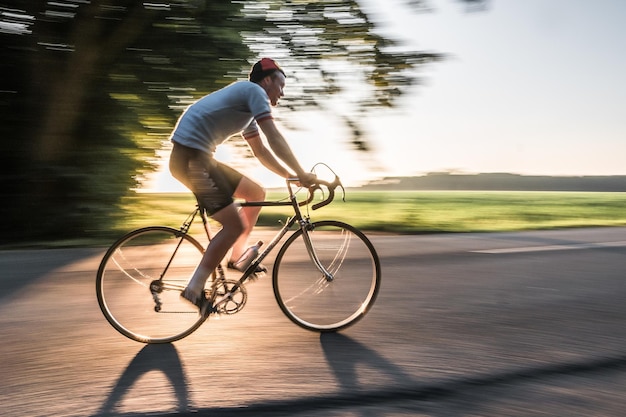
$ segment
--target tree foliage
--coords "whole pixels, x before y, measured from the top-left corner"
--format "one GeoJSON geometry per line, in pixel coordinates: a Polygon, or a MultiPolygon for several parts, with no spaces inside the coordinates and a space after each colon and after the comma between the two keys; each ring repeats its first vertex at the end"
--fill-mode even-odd
{"type": "MultiPolygon", "coordinates": [[[[67,0],[63,1],[23,0],[0,3],[0,46],[3,59],[0,81],[0,102],[2,143],[0,183],[5,197],[1,215],[5,239],[66,238],[101,233],[117,218],[121,199],[135,188],[142,175],[154,169],[155,154],[162,146],[182,109],[196,98],[240,78],[260,55],[273,56],[285,66],[300,94],[292,94],[284,103],[291,109],[323,105],[325,97],[343,90],[346,78],[358,73],[366,93],[359,104],[359,111],[381,106],[393,106],[406,87],[415,83],[419,65],[440,57],[436,54],[411,51],[375,33],[375,25],[355,1],[256,0],[248,1],[173,0],[167,3],[130,2],[119,0],[67,0]]],[[[356,148],[367,149],[354,119],[346,117],[355,134],[356,148]]]]}

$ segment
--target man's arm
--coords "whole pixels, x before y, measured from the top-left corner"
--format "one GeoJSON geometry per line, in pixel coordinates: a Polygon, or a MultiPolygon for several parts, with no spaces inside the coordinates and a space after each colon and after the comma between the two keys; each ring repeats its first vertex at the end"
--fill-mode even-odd
{"type": "MultiPolygon", "coordinates": [[[[266,137],[272,151],[279,158],[290,168],[294,171],[296,175],[301,181],[303,185],[307,186],[313,184],[316,178],[314,174],[306,172],[299,163],[288,144],[274,123],[273,119],[266,119],[258,123],[260,128],[266,137]]],[[[289,174],[267,149],[263,144],[259,138],[252,138],[249,142],[253,151],[257,157],[266,167],[279,175],[284,176],[285,173],[289,174]]]]}
{"type": "Polygon", "coordinates": [[[267,168],[271,171],[284,178],[294,177],[294,175],[290,172],[275,158],[273,154],[264,144],[259,136],[256,136],[246,140],[256,158],[267,168]]]}

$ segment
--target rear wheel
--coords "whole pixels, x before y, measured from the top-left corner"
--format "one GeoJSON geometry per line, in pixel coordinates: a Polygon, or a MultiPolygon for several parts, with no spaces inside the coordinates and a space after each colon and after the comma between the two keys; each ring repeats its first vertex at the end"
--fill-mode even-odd
{"type": "Polygon", "coordinates": [[[365,235],[354,227],[344,223],[335,221],[321,221],[313,224],[312,230],[307,233],[311,240],[313,250],[323,266],[333,277],[328,278],[318,269],[308,252],[302,230],[296,231],[281,248],[275,261],[273,275],[273,284],[275,297],[281,309],[288,318],[298,325],[309,330],[324,332],[337,331],[352,325],[363,317],[373,305],[379,291],[381,276],[380,262],[374,247],[365,235]]]}
{"type": "Polygon", "coordinates": [[[112,245],[103,258],[97,273],[96,290],[99,305],[105,317],[114,328],[130,339],[146,343],[168,343],[185,337],[198,328],[204,321],[197,308],[181,298],[180,294],[203,256],[203,247],[194,239],[178,230],[167,227],[154,226],[136,230],[125,235],[112,245]]]}

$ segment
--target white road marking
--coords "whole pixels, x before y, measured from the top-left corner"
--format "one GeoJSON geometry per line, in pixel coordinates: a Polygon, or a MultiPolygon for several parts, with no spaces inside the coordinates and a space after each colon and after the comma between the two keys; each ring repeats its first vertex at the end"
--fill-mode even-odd
{"type": "Polygon", "coordinates": [[[615,242],[583,243],[577,244],[550,245],[542,246],[531,246],[523,247],[505,248],[495,249],[475,250],[470,252],[474,253],[497,254],[522,253],[529,252],[537,252],[554,251],[569,250],[592,249],[601,248],[622,247],[626,247],[626,241],[617,241],[615,242]]]}

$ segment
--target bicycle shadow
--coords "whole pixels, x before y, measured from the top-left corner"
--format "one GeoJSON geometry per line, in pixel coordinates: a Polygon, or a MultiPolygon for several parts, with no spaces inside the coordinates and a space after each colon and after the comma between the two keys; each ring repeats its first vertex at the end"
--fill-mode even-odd
{"type": "Polygon", "coordinates": [[[322,348],[327,361],[334,374],[336,379],[344,393],[362,392],[366,388],[372,389],[370,383],[367,388],[359,378],[359,368],[373,368],[379,376],[392,380],[399,385],[408,385],[415,382],[412,377],[400,367],[382,356],[374,350],[340,333],[323,333],[320,337],[322,348]]]}
{"type": "Polygon", "coordinates": [[[111,416],[120,415],[115,409],[116,405],[121,403],[124,397],[141,377],[149,372],[156,371],[161,371],[167,378],[173,389],[177,405],[176,409],[179,414],[190,410],[190,404],[186,378],[183,369],[177,350],[172,344],[164,344],[160,345],[152,344],[148,344],[134,357],[120,377],[107,398],[95,416],[111,416]]]}

